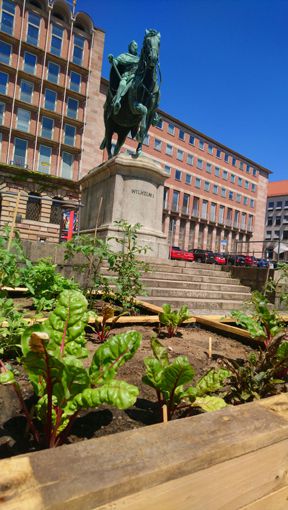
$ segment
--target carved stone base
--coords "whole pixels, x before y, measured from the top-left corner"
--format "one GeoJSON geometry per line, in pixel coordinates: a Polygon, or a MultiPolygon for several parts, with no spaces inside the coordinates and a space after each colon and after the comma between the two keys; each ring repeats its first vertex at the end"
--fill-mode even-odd
{"type": "MultiPolygon", "coordinates": [[[[162,230],[163,192],[164,182],[167,176],[159,165],[149,158],[141,156],[136,159],[124,154],[120,154],[92,170],[81,180],[82,200],[84,206],[81,211],[80,232],[93,233],[97,223],[97,236],[103,238],[118,235],[119,231],[114,221],[124,219],[130,224],[140,223],[142,225],[138,235],[139,244],[148,246],[149,250],[146,255],[162,258],[168,258],[169,249],[167,239],[162,230]]],[[[115,246],[120,246],[116,242],[115,246]]]]}

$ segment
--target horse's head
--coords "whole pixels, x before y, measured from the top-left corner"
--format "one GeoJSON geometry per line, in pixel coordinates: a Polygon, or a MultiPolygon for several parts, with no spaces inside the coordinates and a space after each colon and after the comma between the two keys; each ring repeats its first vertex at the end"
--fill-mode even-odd
{"type": "Polygon", "coordinates": [[[159,58],[160,38],[160,34],[157,30],[152,29],[146,30],[144,40],[142,51],[144,58],[148,67],[154,67],[157,63],[159,58]]]}

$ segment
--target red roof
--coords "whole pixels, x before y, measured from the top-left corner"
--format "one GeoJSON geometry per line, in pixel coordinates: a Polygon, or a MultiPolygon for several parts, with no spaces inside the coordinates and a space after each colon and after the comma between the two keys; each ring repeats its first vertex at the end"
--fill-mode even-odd
{"type": "Polygon", "coordinates": [[[274,182],[269,182],[268,185],[268,192],[267,195],[269,196],[267,197],[288,195],[288,180],[284,180],[280,181],[274,182]]]}

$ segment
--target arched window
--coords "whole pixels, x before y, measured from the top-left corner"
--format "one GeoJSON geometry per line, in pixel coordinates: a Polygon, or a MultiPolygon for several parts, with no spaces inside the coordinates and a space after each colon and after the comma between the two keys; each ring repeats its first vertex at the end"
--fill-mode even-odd
{"type": "Polygon", "coordinates": [[[61,225],[62,221],[62,205],[63,199],[60,197],[53,197],[52,202],[50,216],[50,223],[57,224],[61,225]]]}
{"type": "Polygon", "coordinates": [[[27,220],[40,221],[41,211],[41,198],[40,194],[32,192],[28,193],[28,197],[26,209],[26,218],[27,220]]]}

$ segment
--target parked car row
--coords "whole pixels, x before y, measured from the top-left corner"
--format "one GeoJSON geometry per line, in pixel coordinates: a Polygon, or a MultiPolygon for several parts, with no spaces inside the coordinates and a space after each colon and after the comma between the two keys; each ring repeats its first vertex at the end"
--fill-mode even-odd
{"type": "Polygon", "coordinates": [[[209,250],[199,249],[184,250],[177,246],[170,246],[170,259],[175,260],[179,260],[193,262],[193,261],[202,263],[224,265],[226,264],[231,265],[251,267],[269,268],[269,260],[261,258],[257,258],[253,256],[241,254],[230,254],[216,253],[209,250]]]}

